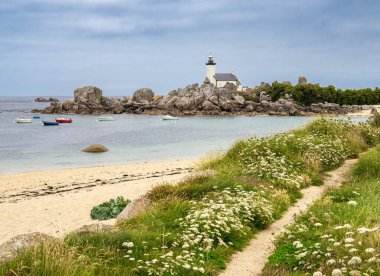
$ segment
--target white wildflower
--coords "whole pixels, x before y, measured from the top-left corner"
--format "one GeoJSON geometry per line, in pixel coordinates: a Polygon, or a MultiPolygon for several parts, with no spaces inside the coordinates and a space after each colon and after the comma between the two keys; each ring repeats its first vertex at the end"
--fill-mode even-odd
{"type": "Polygon", "coordinates": [[[331,275],[334,276],[342,276],[343,274],[341,270],[339,269],[335,269],[333,270],[331,275]]]}
{"type": "Polygon", "coordinates": [[[375,251],[375,249],[373,248],[366,248],[365,251],[367,253],[374,253],[375,251]]]}
{"type": "Polygon", "coordinates": [[[353,206],[357,206],[358,203],[355,201],[351,200],[347,202],[347,204],[353,206]]]}

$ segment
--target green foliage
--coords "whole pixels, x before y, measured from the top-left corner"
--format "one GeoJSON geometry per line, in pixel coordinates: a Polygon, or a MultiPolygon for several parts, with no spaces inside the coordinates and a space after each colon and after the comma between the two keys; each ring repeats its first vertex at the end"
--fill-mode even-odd
{"type": "Polygon", "coordinates": [[[120,196],[115,199],[112,199],[99,205],[92,208],[91,213],[91,218],[93,219],[102,220],[106,220],[114,218],[123,211],[124,208],[131,202],[129,199],[125,200],[122,196],[120,196]]]}
{"type": "Polygon", "coordinates": [[[274,82],[271,88],[266,89],[266,93],[270,95],[274,101],[287,94],[291,94],[298,103],[305,105],[309,105],[313,103],[327,102],[340,104],[355,105],[378,104],[380,103],[380,88],[371,89],[369,88],[356,90],[350,89],[343,90],[341,89],[336,89],[334,86],[330,85],[326,87],[322,87],[318,84],[298,84],[294,86],[284,83],[274,82]]]}
{"type": "Polygon", "coordinates": [[[380,275],[380,267],[379,251],[380,245],[379,225],[380,221],[380,208],[378,201],[380,194],[380,161],[378,157],[380,153],[380,146],[361,156],[358,163],[353,170],[351,180],[339,188],[331,190],[321,199],[314,203],[306,213],[298,217],[294,223],[284,231],[283,235],[277,239],[275,252],[270,256],[269,261],[262,275],[294,275],[295,271],[301,275],[312,275],[317,271],[321,271],[323,275],[380,275]]]}

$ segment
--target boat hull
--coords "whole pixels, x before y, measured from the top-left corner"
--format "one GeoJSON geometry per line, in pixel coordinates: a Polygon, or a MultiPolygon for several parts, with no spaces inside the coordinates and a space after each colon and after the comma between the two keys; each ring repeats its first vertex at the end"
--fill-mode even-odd
{"type": "Polygon", "coordinates": [[[101,117],[96,120],[100,121],[114,121],[117,119],[110,117],[101,117]]]}
{"type": "Polygon", "coordinates": [[[19,118],[14,121],[17,123],[32,123],[32,119],[25,119],[19,118]]]}
{"type": "Polygon", "coordinates": [[[63,119],[59,118],[55,120],[56,122],[61,123],[72,123],[72,119],[63,119]]]}
{"type": "Polygon", "coordinates": [[[42,122],[44,126],[56,126],[60,124],[57,122],[44,121],[42,122]]]}

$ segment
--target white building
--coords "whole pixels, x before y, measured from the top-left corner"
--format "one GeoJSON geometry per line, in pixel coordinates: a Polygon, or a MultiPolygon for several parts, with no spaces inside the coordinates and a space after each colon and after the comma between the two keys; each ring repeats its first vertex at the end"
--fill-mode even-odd
{"type": "Polygon", "coordinates": [[[222,87],[226,85],[227,83],[231,83],[235,85],[239,91],[240,90],[242,89],[241,84],[238,79],[234,73],[216,73],[216,64],[212,55],[211,54],[208,58],[208,62],[206,64],[206,70],[207,68],[206,76],[210,81],[213,84],[217,87],[222,87]]]}

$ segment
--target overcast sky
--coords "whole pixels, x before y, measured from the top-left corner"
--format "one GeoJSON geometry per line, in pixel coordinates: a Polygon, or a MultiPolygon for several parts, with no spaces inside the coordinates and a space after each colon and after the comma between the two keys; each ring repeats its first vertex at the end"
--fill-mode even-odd
{"type": "Polygon", "coordinates": [[[201,83],[205,77],[205,63],[210,52],[214,54],[217,64],[217,72],[235,72],[243,85],[254,86],[263,81],[267,82],[288,80],[295,84],[299,75],[305,75],[310,82],[317,82],[323,85],[333,84],[342,88],[380,87],[380,1],[320,0],[140,0],[0,0],[0,95],[71,95],[75,88],[87,85],[99,86],[105,95],[129,95],[138,88],[149,87],[159,94],[165,94],[169,91],[196,82],[201,83]]]}

